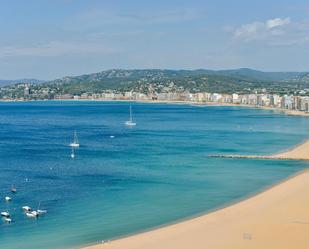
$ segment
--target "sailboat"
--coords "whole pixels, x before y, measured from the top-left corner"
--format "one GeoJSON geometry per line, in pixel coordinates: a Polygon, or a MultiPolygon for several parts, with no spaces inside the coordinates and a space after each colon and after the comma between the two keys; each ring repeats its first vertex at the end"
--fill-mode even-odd
{"type": "Polygon", "coordinates": [[[43,215],[47,213],[47,210],[44,210],[40,209],[41,202],[39,202],[38,209],[36,211],[38,215],[38,216],[43,215]]]}
{"type": "Polygon", "coordinates": [[[71,147],[79,147],[80,146],[78,140],[77,133],[75,130],[73,137],[73,142],[71,143],[70,144],[71,147]]]}
{"type": "Polygon", "coordinates": [[[132,115],[132,107],[130,104],[130,110],[129,108],[130,112],[129,120],[125,122],[125,125],[130,126],[135,126],[136,124],[137,123],[133,122],[132,115]]]}
{"type": "Polygon", "coordinates": [[[17,191],[17,190],[15,186],[16,185],[12,185],[11,190],[12,193],[16,193],[17,191]]]}

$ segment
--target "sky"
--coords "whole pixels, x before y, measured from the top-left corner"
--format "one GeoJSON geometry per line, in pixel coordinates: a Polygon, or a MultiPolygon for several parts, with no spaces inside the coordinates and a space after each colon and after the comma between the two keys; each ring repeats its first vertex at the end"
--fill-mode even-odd
{"type": "Polygon", "coordinates": [[[70,75],[80,75],[115,68],[138,69],[150,68],[173,69],[214,69],[251,68],[266,71],[309,71],[309,0],[203,0],[158,0],[154,1],[144,0],[26,0],[0,0],[0,79],[35,78],[45,80],[49,80],[70,75]]]}

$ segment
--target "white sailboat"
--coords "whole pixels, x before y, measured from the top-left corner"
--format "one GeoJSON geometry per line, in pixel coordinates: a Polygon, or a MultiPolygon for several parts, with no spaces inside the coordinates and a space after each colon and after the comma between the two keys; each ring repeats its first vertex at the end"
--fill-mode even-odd
{"type": "Polygon", "coordinates": [[[11,190],[11,192],[15,194],[17,191],[16,187],[14,186],[16,185],[12,185],[11,190]]]}
{"type": "Polygon", "coordinates": [[[76,148],[80,146],[78,140],[77,133],[75,130],[73,137],[73,142],[69,144],[71,145],[69,146],[76,148]]]}
{"type": "Polygon", "coordinates": [[[47,213],[47,210],[42,210],[38,209],[37,211],[38,215],[42,215],[47,213]]]}
{"type": "Polygon", "coordinates": [[[125,126],[126,125],[131,127],[137,125],[135,124],[137,123],[133,122],[132,113],[132,107],[130,104],[130,110],[129,108],[130,112],[129,120],[125,122],[125,126]]]}
{"type": "Polygon", "coordinates": [[[43,215],[47,213],[47,210],[40,209],[41,202],[40,201],[38,207],[36,211],[38,216],[43,215]]]}

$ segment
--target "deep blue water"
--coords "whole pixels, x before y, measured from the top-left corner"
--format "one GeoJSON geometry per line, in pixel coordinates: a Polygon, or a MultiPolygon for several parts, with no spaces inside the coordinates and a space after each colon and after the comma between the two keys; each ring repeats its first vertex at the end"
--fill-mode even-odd
{"type": "Polygon", "coordinates": [[[297,161],[283,161],[207,158],[207,154],[269,154],[284,150],[301,142],[309,136],[309,119],[304,117],[293,117],[268,111],[236,107],[199,107],[186,105],[144,104],[133,103],[133,112],[137,126],[132,129],[124,127],[124,121],[128,119],[129,104],[124,102],[33,102],[31,103],[0,103],[0,211],[11,211],[13,220],[12,224],[0,223],[0,248],[17,249],[38,249],[78,248],[81,246],[134,233],[210,211],[251,195],[307,167],[308,163],[297,161]],[[36,208],[39,202],[48,211],[47,215],[36,220],[26,218],[20,207],[26,205],[36,208]],[[77,131],[81,147],[76,150],[76,157],[73,161],[70,157],[71,151],[68,145],[71,141],[73,130],[77,131]],[[12,184],[16,184],[18,192],[13,197],[9,191],[12,184]],[[8,204],[3,200],[6,195],[12,196],[14,200],[8,204]]]}

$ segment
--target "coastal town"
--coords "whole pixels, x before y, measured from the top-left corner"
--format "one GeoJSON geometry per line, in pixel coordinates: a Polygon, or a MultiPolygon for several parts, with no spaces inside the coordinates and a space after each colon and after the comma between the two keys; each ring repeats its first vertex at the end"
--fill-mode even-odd
{"type": "Polygon", "coordinates": [[[133,101],[174,102],[211,103],[216,104],[239,105],[244,105],[260,107],[278,108],[279,109],[304,112],[305,113],[309,112],[309,96],[306,96],[306,90],[299,91],[300,95],[268,93],[266,89],[261,89],[263,91],[243,94],[241,93],[216,93],[204,92],[190,93],[189,91],[167,92],[154,92],[144,93],[132,91],[128,91],[122,92],[118,91],[108,90],[97,93],[85,92],[81,94],[73,94],[65,93],[61,94],[54,90],[42,85],[39,87],[35,84],[26,83],[16,84],[16,85],[1,87],[0,90],[0,101],[21,101],[44,100],[85,100],[110,101],[114,100],[133,101]]]}

